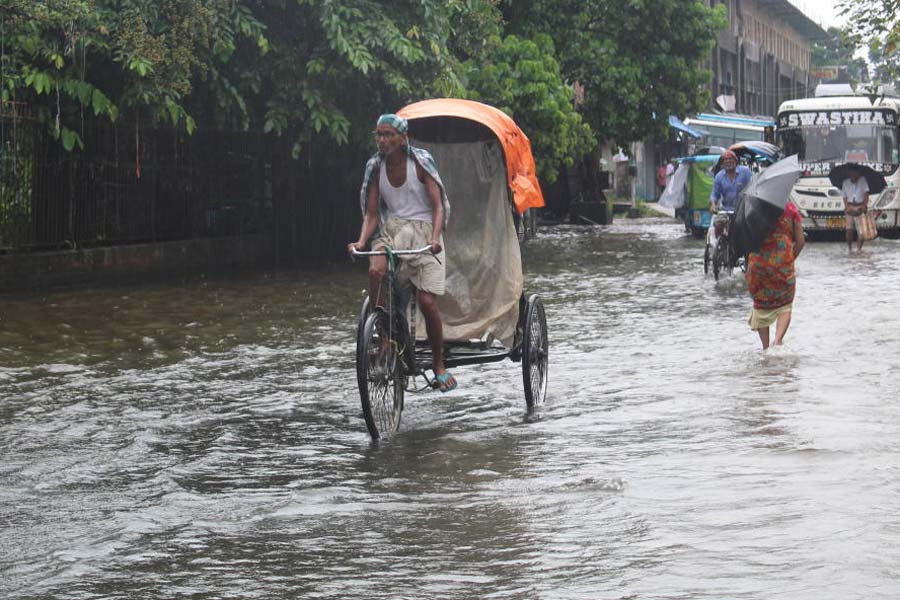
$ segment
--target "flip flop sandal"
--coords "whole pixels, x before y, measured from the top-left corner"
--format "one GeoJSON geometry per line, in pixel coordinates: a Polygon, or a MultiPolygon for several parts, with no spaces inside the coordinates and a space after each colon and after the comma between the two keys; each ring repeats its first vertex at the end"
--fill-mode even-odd
{"type": "Polygon", "coordinates": [[[451,373],[446,372],[435,376],[436,387],[443,393],[449,392],[457,387],[457,382],[451,373]]]}

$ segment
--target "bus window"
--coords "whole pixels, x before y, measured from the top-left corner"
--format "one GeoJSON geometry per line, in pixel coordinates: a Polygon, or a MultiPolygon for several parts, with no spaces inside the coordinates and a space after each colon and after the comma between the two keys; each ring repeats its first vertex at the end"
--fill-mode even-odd
{"type": "Polygon", "coordinates": [[[892,162],[896,163],[896,155],[897,151],[894,145],[894,140],[892,136],[888,133],[883,133],[881,137],[882,148],[883,152],[883,156],[890,157],[892,162]]]}
{"type": "Polygon", "coordinates": [[[801,160],[821,162],[842,161],[873,162],[895,162],[894,155],[897,151],[897,134],[894,129],[873,127],[867,124],[860,124],[834,128],[809,127],[783,130],[779,132],[779,140],[788,155],[796,153],[801,160]]]}
{"type": "Polygon", "coordinates": [[[779,132],[779,138],[780,144],[786,155],[797,154],[800,160],[806,159],[806,145],[804,137],[799,129],[792,129],[790,130],[784,130],[779,132]]]}
{"type": "Polygon", "coordinates": [[[847,146],[848,131],[844,128],[836,128],[828,131],[825,136],[824,145],[824,155],[820,160],[826,161],[844,157],[847,146]]]}

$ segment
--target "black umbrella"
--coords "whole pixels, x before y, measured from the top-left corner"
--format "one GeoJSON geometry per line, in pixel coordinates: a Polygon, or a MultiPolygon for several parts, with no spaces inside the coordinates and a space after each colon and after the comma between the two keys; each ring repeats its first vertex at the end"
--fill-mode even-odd
{"type": "Polygon", "coordinates": [[[832,185],[840,189],[843,185],[844,180],[849,178],[849,170],[856,170],[859,174],[867,180],[870,194],[875,194],[879,193],[885,189],[887,184],[884,176],[867,166],[858,163],[848,162],[834,167],[830,172],[828,177],[832,185]]]}
{"type": "Polygon", "coordinates": [[[739,198],[729,230],[729,240],[733,256],[737,257],[758,250],[784,210],[790,195],[791,189],[801,173],[801,169],[796,154],[775,163],[766,169],[754,175],[739,198]]]}

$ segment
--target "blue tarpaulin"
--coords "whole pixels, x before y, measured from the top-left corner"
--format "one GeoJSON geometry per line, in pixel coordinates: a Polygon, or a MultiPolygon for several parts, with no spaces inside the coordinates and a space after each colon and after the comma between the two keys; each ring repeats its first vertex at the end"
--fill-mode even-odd
{"type": "Polygon", "coordinates": [[[689,126],[684,123],[677,117],[671,114],[668,118],[669,125],[674,128],[678,129],[685,132],[689,135],[695,138],[699,138],[703,137],[703,134],[697,130],[689,126]]]}

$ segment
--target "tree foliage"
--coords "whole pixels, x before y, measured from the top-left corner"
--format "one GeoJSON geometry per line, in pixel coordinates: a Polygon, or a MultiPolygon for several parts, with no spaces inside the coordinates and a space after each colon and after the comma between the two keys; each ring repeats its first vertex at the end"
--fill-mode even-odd
{"type": "Polygon", "coordinates": [[[845,72],[848,78],[855,82],[865,81],[868,77],[868,68],[865,60],[854,56],[857,50],[857,45],[847,34],[844,30],[830,26],[827,30],[827,37],[823,39],[814,41],[811,48],[811,56],[812,64],[819,66],[838,66],[845,72]]]}
{"type": "Polygon", "coordinates": [[[468,84],[471,98],[496,106],[511,116],[529,137],[536,157],[539,178],[549,183],[555,181],[560,165],[572,165],[574,158],[589,152],[594,144],[593,133],[574,108],[572,87],[563,81],[550,37],[540,33],[532,40],[524,40],[514,36],[504,38],[494,37],[489,40],[490,51],[481,60],[473,59],[466,63],[468,84]]]}
{"type": "Polygon", "coordinates": [[[853,25],[847,29],[847,35],[850,41],[858,47],[868,48],[868,55],[875,64],[881,79],[900,79],[900,61],[897,56],[900,49],[900,3],[896,0],[841,0],[838,4],[839,12],[853,25]]]}
{"type": "Polygon", "coordinates": [[[512,31],[527,35],[537,32],[547,33],[553,38],[564,77],[569,81],[584,84],[586,100],[580,108],[586,120],[600,137],[614,139],[621,145],[665,130],[665,116],[696,111],[707,103],[710,72],[701,66],[714,45],[717,33],[726,23],[722,5],[710,10],[702,0],[631,0],[625,3],[612,0],[503,0],[502,9],[512,31]]]}
{"type": "Polygon", "coordinates": [[[437,96],[473,97],[501,107],[512,115],[531,138],[541,173],[545,179],[589,149],[595,138],[629,142],[663,129],[667,114],[685,114],[705,105],[709,73],[700,67],[724,21],[721,13],[706,7],[704,0],[630,0],[625,4],[611,0],[2,0],[2,100],[30,103],[66,148],[80,147],[84,118],[145,121],[167,124],[190,132],[198,127],[254,131],[280,138],[295,158],[323,138],[334,144],[365,148],[375,115],[420,99],[437,96]],[[584,101],[573,110],[573,88],[576,84],[585,88],[584,101]]]}
{"type": "Polygon", "coordinates": [[[314,137],[324,135],[341,144],[349,142],[355,132],[357,141],[371,128],[375,115],[409,100],[435,95],[460,95],[463,90],[459,77],[461,60],[450,50],[454,40],[460,48],[472,45],[473,40],[453,34],[465,20],[468,6],[481,6],[484,2],[426,0],[419,2],[396,0],[277,0],[246,3],[255,18],[265,25],[269,51],[264,58],[253,52],[240,52],[226,68],[216,72],[216,77],[232,90],[230,107],[253,106],[244,113],[246,126],[292,138],[295,157],[314,137]]]}
{"type": "Polygon", "coordinates": [[[166,122],[193,130],[194,120],[185,108],[185,100],[192,92],[196,79],[203,73],[211,49],[217,37],[217,25],[234,7],[228,0],[5,0],[0,20],[3,42],[1,99],[6,102],[26,102],[37,107],[37,113],[68,150],[82,143],[79,126],[86,114],[114,121],[126,115],[138,115],[153,122],[166,122]]]}

